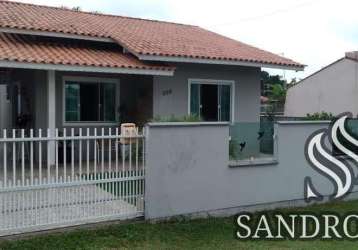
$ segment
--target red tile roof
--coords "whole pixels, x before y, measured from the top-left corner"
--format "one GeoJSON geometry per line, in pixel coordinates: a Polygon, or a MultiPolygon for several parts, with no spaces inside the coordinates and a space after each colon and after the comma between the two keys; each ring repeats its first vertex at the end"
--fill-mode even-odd
{"type": "Polygon", "coordinates": [[[60,65],[81,66],[89,66],[113,68],[119,68],[143,70],[157,70],[166,71],[173,70],[173,67],[162,66],[141,61],[129,54],[123,54],[120,47],[114,44],[112,45],[99,46],[98,43],[82,41],[80,42],[75,42],[62,39],[52,39],[41,37],[37,37],[26,35],[20,35],[4,33],[0,33],[0,60],[14,62],[40,63],[60,65]]]}
{"type": "Polygon", "coordinates": [[[0,0],[0,27],[5,28],[11,28],[41,31],[46,31],[89,36],[111,38],[135,54],[142,55],[165,56],[219,60],[227,60],[248,62],[293,67],[303,68],[303,65],[286,58],[277,55],[220,35],[195,26],[165,22],[118,16],[75,11],[60,8],[34,5],[0,0]]]}

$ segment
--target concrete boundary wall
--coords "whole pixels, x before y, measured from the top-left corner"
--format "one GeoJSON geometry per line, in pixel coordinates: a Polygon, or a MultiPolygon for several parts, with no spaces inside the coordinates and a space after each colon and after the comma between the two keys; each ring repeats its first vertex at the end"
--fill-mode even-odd
{"type": "Polygon", "coordinates": [[[210,213],[214,215],[229,215],[244,210],[253,210],[286,206],[307,205],[303,200],[304,177],[311,176],[317,190],[326,196],[332,193],[333,187],[330,181],[313,170],[306,161],[304,154],[304,147],[306,140],[311,133],[319,129],[328,127],[328,122],[285,122],[275,124],[276,144],[275,148],[276,164],[258,166],[254,165],[242,167],[229,167],[229,125],[224,123],[217,124],[213,123],[170,123],[164,124],[156,123],[148,124],[146,128],[147,137],[146,144],[146,174],[145,215],[147,219],[157,219],[187,214],[202,215],[210,213]]]}

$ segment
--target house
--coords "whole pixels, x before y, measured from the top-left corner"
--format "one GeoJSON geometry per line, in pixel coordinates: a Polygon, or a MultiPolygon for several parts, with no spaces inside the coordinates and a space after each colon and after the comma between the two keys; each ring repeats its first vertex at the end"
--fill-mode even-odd
{"type": "MultiPolygon", "coordinates": [[[[304,65],[277,55],[211,32],[196,26],[126,17],[93,13],[0,0],[0,73],[2,96],[8,104],[1,119],[8,120],[1,125],[5,130],[0,135],[0,198],[5,206],[0,207],[0,235],[27,230],[41,230],[45,228],[143,216],[144,212],[144,185],[146,157],[153,154],[148,150],[165,155],[165,151],[147,147],[145,143],[147,134],[135,133],[129,137],[124,134],[118,134],[118,126],[123,123],[134,123],[140,127],[153,117],[197,115],[205,122],[194,125],[226,127],[221,142],[229,142],[228,125],[247,123],[232,130],[231,140],[237,135],[244,136],[239,142],[241,149],[259,150],[257,135],[260,127],[260,73],[262,67],[295,70],[304,70],[304,65]]],[[[185,139],[189,134],[178,137],[196,147],[198,140],[185,139]]],[[[228,161],[227,146],[221,149],[222,157],[217,158],[228,161]]],[[[208,129],[201,134],[209,133],[212,145],[215,137],[208,129]]],[[[191,163],[191,155],[177,164],[191,163]]],[[[259,136],[273,138],[271,132],[259,136]]],[[[178,128],[166,134],[183,131],[178,128]]],[[[168,151],[178,151],[175,147],[168,151]]]]}
{"type": "Polygon", "coordinates": [[[352,112],[355,117],[358,113],[357,97],[358,95],[358,81],[357,77],[358,57],[358,51],[353,52],[347,52],[344,57],[339,59],[325,67],[302,80],[292,87],[288,89],[285,107],[285,116],[304,117],[309,113],[323,112],[332,113],[334,116],[344,112],[352,112]]]}
{"type": "Polygon", "coordinates": [[[99,126],[117,126],[119,122],[133,122],[142,124],[154,116],[162,116],[196,114],[206,121],[258,121],[260,109],[260,67],[266,67],[302,70],[304,66],[289,59],[256,48],[195,26],[118,16],[89,13],[58,8],[4,1],[0,1],[0,68],[10,75],[12,114],[12,127],[19,127],[16,123],[17,117],[25,116],[25,128],[52,128],[99,126]]]}

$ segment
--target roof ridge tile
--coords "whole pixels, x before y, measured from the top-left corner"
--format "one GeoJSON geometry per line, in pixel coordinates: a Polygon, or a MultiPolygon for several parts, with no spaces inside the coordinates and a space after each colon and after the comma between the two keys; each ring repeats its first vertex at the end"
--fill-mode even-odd
{"type": "Polygon", "coordinates": [[[79,13],[93,15],[110,17],[119,18],[132,19],[141,21],[156,22],[169,24],[186,26],[193,27],[199,27],[195,25],[181,23],[177,22],[167,21],[154,19],[134,17],[121,15],[102,13],[93,11],[75,10],[68,8],[65,6],[59,6],[61,7],[41,4],[37,4],[31,3],[6,0],[0,0],[0,2],[1,2],[20,5],[26,5],[31,6],[38,7],[68,11],[74,13],[79,13]]]}

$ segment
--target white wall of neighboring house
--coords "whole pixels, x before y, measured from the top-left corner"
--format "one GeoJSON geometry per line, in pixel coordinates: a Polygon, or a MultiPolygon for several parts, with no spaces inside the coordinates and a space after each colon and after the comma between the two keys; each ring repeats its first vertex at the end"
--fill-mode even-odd
{"type": "Polygon", "coordinates": [[[346,57],[337,61],[308,77],[289,89],[287,93],[285,108],[285,116],[303,117],[310,113],[321,112],[323,111],[330,112],[334,115],[349,111],[356,117],[358,113],[358,62],[346,57]]]}

